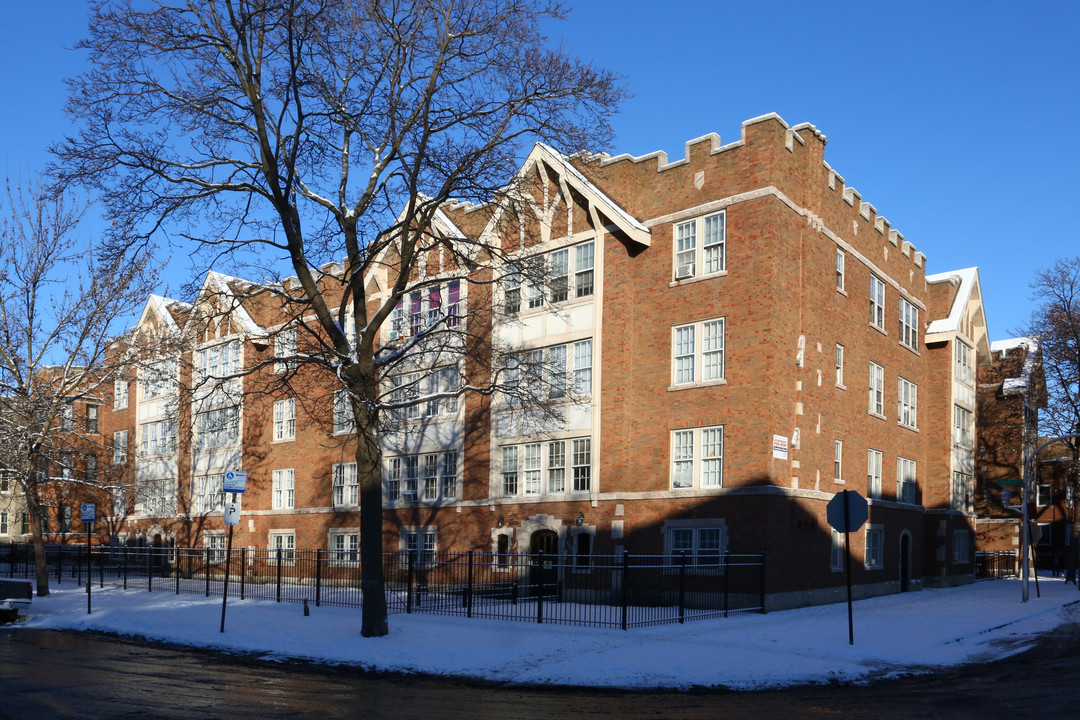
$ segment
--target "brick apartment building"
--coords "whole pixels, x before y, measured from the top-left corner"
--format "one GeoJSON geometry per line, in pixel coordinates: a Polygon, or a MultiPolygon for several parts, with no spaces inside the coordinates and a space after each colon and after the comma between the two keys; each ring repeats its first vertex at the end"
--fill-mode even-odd
{"type": "MultiPolygon", "coordinates": [[[[382,379],[418,401],[382,439],[384,460],[384,532],[388,549],[482,550],[496,554],[542,550],[587,558],[601,553],[688,553],[694,563],[712,563],[720,553],[766,552],[769,609],[827,602],[843,597],[845,548],[825,520],[825,504],[840,490],[856,490],[870,499],[870,522],[850,537],[853,578],[861,597],[973,580],[977,369],[991,357],[977,269],[926,275],[926,258],[824,161],[825,136],[809,124],[790,126],[774,114],[743,122],[740,140],[724,145],[715,134],[687,142],[684,158],[562,154],[538,144],[520,169],[529,201],[518,206],[448,204],[435,225],[445,238],[482,238],[507,250],[511,263],[460,281],[438,282],[445,263],[433,255],[424,266],[424,290],[410,293],[383,330],[383,346],[404,342],[434,314],[490,325],[491,355],[510,388],[531,388],[542,404],[521,403],[513,392],[423,400],[493,368],[444,358],[417,363],[414,374],[382,379]]],[[[111,542],[223,546],[221,476],[227,468],[249,472],[237,543],[250,547],[325,548],[352,558],[360,540],[354,438],[329,378],[289,367],[306,342],[255,283],[211,273],[192,304],[150,297],[136,331],[188,338],[192,348],[122,377],[103,406],[102,433],[111,448],[102,462],[129,474],[137,491],[116,493],[100,526],[111,542]]],[[[370,279],[376,295],[390,286],[386,275],[370,279]]],[[[341,266],[328,264],[323,277],[340,276],[341,266]]]]}

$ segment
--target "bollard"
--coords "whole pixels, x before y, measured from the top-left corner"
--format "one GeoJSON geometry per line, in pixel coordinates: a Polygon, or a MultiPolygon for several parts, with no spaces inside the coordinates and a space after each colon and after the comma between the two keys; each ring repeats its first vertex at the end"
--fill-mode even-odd
{"type": "Polygon", "coordinates": [[[303,613],[305,617],[310,616],[310,612],[308,600],[306,597],[303,601],[303,613]]]}

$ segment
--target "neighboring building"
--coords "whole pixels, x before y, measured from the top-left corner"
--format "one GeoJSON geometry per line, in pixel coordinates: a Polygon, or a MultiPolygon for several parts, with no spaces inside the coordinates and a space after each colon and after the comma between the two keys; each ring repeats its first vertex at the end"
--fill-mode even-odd
{"type": "MultiPolygon", "coordinates": [[[[1023,463],[1039,444],[1038,411],[1046,404],[1046,387],[1038,341],[1031,338],[1018,338],[991,343],[991,363],[978,368],[978,410],[979,414],[976,511],[977,544],[980,550],[1020,552],[1023,509],[1023,463]]],[[[1029,508],[1031,519],[1037,520],[1047,508],[1053,508],[1052,493],[1036,489],[1029,508]]],[[[1042,465],[1031,470],[1043,475],[1042,465]]],[[[1052,542],[1052,528],[1047,533],[1047,542],[1052,542]]],[[[1064,492],[1059,492],[1058,498],[1064,501],[1064,492]]]]}
{"type": "MultiPolygon", "coordinates": [[[[382,331],[383,345],[402,343],[433,324],[465,324],[492,337],[488,364],[443,345],[381,379],[391,399],[421,398],[457,388],[462,380],[501,372],[507,392],[423,402],[405,410],[382,436],[387,549],[558,553],[577,556],[581,569],[598,553],[687,553],[694,564],[714,564],[723,553],[767,553],[766,606],[773,609],[839,600],[845,580],[843,539],[825,523],[825,504],[840,490],[857,490],[870,500],[870,522],[851,537],[850,556],[859,597],[973,580],[977,368],[991,361],[977,270],[925,275],[926,258],[824,161],[825,136],[809,124],[790,127],[774,114],[744,122],[740,140],[723,146],[714,134],[686,143],[686,158],[579,155],[570,158],[537,144],[521,169],[529,201],[518,205],[447,205],[435,226],[448,243],[467,237],[501,245],[511,264],[461,280],[445,249],[434,249],[422,265],[423,288],[409,293],[382,331]]],[[[312,339],[298,336],[266,287],[211,272],[191,305],[152,296],[134,334],[164,333],[190,339],[192,349],[144,364],[116,382],[103,423],[109,465],[132,476],[135,492],[122,483],[103,527],[113,541],[223,547],[221,478],[227,468],[250,473],[237,542],[245,547],[327,548],[342,560],[355,558],[360,540],[354,435],[329,378],[290,364],[312,339]]],[[[392,279],[383,270],[369,284],[385,293],[392,279]]],[[[328,283],[341,272],[333,262],[320,269],[328,283]]]]}

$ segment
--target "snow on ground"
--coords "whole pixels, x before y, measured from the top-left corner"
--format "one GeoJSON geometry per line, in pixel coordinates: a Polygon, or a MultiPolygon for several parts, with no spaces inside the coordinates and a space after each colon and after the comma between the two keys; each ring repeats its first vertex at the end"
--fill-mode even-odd
{"type": "Polygon", "coordinates": [[[414,672],[476,677],[499,682],[636,688],[714,686],[744,689],[836,681],[864,681],[943,666],[1003,657],[1029,647],[1039,635],[1071,619],[1080,621],[1080,594],[1075,586],[1049,578],[1040,578],[1041,598],[1031,582],[1029,602],[1023,603],[1019,580],[991,580],[966,586],[860,600],[854,604],[854,646],[848,644],[847,603],[759,615],[746,615],[624,631],[620,630],[410,614],[391,615],[389,637],[370,639],[360,637],[360,610],[312,606],[306,618],[300,605],[229,599],[224,633],[220,633],[221,599],[114,588],[92,589],[92,614],[87,615],[85,591],[69,586],[54,587],[52,595],[36,599],[18,627],[96,631],[252,654],[271,660],[301,659],[358,666],[372,670],[414,672]]]}

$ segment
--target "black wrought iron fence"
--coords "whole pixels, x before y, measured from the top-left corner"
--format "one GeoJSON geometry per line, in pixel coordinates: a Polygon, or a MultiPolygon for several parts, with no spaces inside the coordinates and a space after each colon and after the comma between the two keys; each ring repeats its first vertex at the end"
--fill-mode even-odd
{"type": "MultiPolygon", "coordinates": [[[[401,552],[384,554],[387,605],[391,613],[424,613],[522,621],[629,628],[670,623],[749,612],[765,612],[764,555],[620,555],[587,557],[535,554],[401,552]]],[[[228,581],[228,597],[346,607],[361,607],[361,565],[355,553],[321,550],[235,549],[226,569],[226,551],[214,548],[93,547],[88,559],[85,545],[47,548],[46,553],[50,574],[57,582],[82,582],[89,566],[94,584],[220,598],[228,581]]],[[[25,545],[0,545],[0,576],[29,577],[35,573],[32,547],[25,545]]]]}
{"type": "Polygon", "coordinates": [[[975,573],[976,579],[1004,578],[1017,576],[1017,562],[1016,553],[1011,551],[980,551],[975,553],[975,573]]]}

